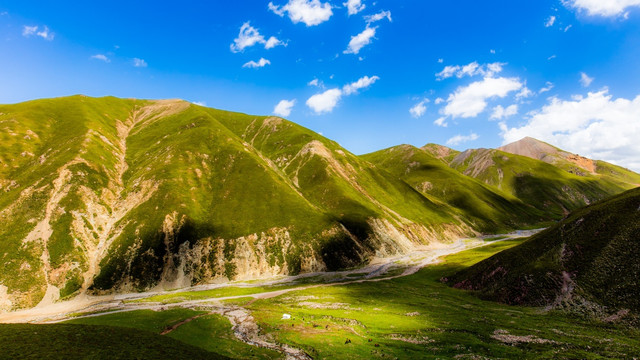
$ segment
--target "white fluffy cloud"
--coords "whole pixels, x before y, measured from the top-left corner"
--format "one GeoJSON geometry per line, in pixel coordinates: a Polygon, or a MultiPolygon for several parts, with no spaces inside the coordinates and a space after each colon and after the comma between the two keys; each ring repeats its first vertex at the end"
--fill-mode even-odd
{"type": "Polygon", "coordinates": [[[640,95],[632,100],[622,98],[614,99],[606,89],[598,92],[590,93],[585,97],[576,96],[571,100],[550,99],[550,102],[541,109],[533,113],[526,124],[520,127],[509,128],[506,124],[502,124],[502,136],[505,143],[516,141],[526,136],[532,137],[548,142],[561,148],[588,157],[607,161],[630,168],[636,171],[640,171],[640,120],[640,95]]]}
{"type": "Polygon", "coordinates": [[[93,55],[89,58],[103,61],[105,62],[108,63],[111,61],[106,55],[102,54],[95,54],[97,55],[93,55]]]}
{"type": "Polygon", "coordinates": [[[265,40],[264,36],[260,34],[258,30],[250,25],[250,22],[245,22],[241,27],[238,36],[230,46],[230,50],[235,53],[242,52],[245,48],[260,44],[264,45],[265,49],[270,49],[277,46],[285,46],[287,44],[273,36],[272,36],[267,40],[265,40]]]}
{"type": "Polygon", "coordinates": [[[516,78],[507,78],[503,77],[495,78],[486,76],[483,80],[474,82],[467,86],[459,87],[454,93],[450,94],[447,100],[447,104],[443,110],[443,114],[449,116],[467,118],[474,117],[484,111],[487,106],[487,100],[491,98],[503,98],[512,92],[521,89],[524,85],[516,78]]]}
{"type": "Polygon", "coordinates": [[[243,67],[244,68],[261,68],[267,65],[270,65],[271,63],[270,61],[264,58],[260,58],[257,62],[255,61],[250,61],[244,64],[243,67]]]}
{"type": "Polygon", "coordinates": [[[280,6],[274,5],[271,1],[268,5],[269,10],[282,17],[287,13],[292,22],[295,23],[303,22],[307,26],[314,26],[326,21],[333,15],[331,3],[322,3],[318,0],[290,0],[285,6],[280,6]]]}
{"type": "Polygon", "coordinates": [[[148,65],[146,61],[142,59],[138,58],[134,58],[133,61],[134,68],[135,67],[147,67],[148,65]]]}
{"type": "Polygon", "coordinates": [[[545,23],[545,27],[549,27],[553,26],[556,20],[556,17],[554,16],[550,16],[545,23]]]}
{"type": "Polygon", "coordinates": [[[355,94],[361,89],[367,88],[380,79],[378,76],[364,76],[356,81],[346,85],[341,88],[333,88],[312,96],[306,101],[306,105],[310,108],[317,114],[327,113],[332,111],[337,105],[340,99],[344,96],[355,94]]]}
{"type": "Polygon", "coordinates": [[[505,63],[499,63],[499,62],[480,65],[475,61],[471,63],[466,65],[459,65],[447,66],[440,72],[436,74],[437,80],[442,80],[456,76],[457,78],[461,78],[467,76],[477,76],[475,75],[489,76],[490,77],[496,74],[501,72],[505,63]]]}
{"type": "Polygon", "coordinates": [[[581,71],[580,78],[580,82],[583,87],[589,87],[593,81],[594,79],[593,77],[589,77],[586,73],[582,72],[581,71]]]}
{"type": "Polygon", "coordinates": [[[447,140],[446,144],[455,146],[466,142],[473,141],[479,138],[478,134],[472,133],[469,135],[457,135],[447,140]]]}
{"type": "Polygon", "coordinates": [[[371,43],[372,39],[375,35],[377,27],[367,27],[364,31],[359,34],[355,36],[352,36],[347,49],[343,52],[346,54],[358,54],[361,49],[365,46],[371,43]]]}
{"type": "Polygon", "coordinates": [[[504,108],[503,106],[499,105],[493,108],[493,111],[490,117],[490,119],[495,120],[500,120],[517,114],[518,112],[518,105],[514,104],[504,108]]]}
{"type": "Polygon", "coordinates": [[[348,6],[347,7],[349,16],[354,15],[360,12],[365,9],[366,6],[364,4],[363,5],[361,0],[348,0],[347,2],[342,5],[348,6]]]}
{"type": "Polygon", "coordinates": [[[380,11],[379,13],[371,15],[364,16],[365,21],[369,24],[382,20],[386,18],[390,22],[392,22],[391,13],[390,11],[380,11]]]}
{"type": "Polygon", "coordinates": [[[583,11],[584,11],[591,16],[597,16],[612,17],[622,15],[626,17],[627,8],[640,6],[640,0],[562,0],[565,6],[583,11]]]}
{"type": "Polygon", "coordinates": [[[334,88],[312,96],[306,101],[306,105],[310,108],[317,114],[327,113],[332,111],[336,107],[338,102],[342,96],[342,90],[338,88],[334,88]]]}
{"type": "Polygon", "coordinates": [[[50,32],[49,28],[46,25],[42,30],[38,31],[39,27],[40,26],[28,26],[24,25],[23,28],[22,35],[25,37],[29,37],[35,35],[40,37],[46,40],[50,41],[54,39],[55,35],[54,33],[50,32]]]}
{"type": "Polygon", "coordinates": [[[288,117],[291,113],[292,109],[295,104],[296,100],[294,99],[292,100],[281,100],[275,107],[273,113],[276,115],[283,117],[288,117]]]}
{"type": "Polygon", "coordinates": [[[409,109],[409,111],[412,117],[417,118],[418,118],[424,115],[427,109],[426,104],[429,100],[425,99],[415,105],[409,109]]]}
{"type": "Polygon", "coordinates": [[[439,97],[435,99],[434,103],[437,105],[438,105],[444,102],[445,100],[443,98],[439,97]]]}
{"type": "Polygon", "coordinates": [[[380,78],[377,76],[368,77],[370,76],[364,76],[355,82],[348,84],[343,87],[343,91],[345,95],[350,95],[355,93],[359,90],[368,87],[377,81],[380,78]]]}

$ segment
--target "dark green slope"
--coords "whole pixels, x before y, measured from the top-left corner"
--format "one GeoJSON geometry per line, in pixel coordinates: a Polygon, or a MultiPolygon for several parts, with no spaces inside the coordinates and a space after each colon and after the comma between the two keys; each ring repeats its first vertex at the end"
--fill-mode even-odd
{"type": "Polygon", "coordinates": [[[640,310],[640,189],[633,189],[612,198],[578,210],[556,225],[534,236],[521,245],[498,254],[456,274],[447,281],[459,288],[477,290],[484,297],[511,304],[568,306],[581,311],[593,311],[603,307],[609,311],[628,309],[637,314],[640,310]]]}
{"type": "Polygon", "coordinates": [[[35,325],[28,324],[1,324],[0,329],[0,359],[58,359],[62,360],[85,359],[203,359],[230,359],[227,357],[213,353],[171,338],[146,331],[108,326],[77,325],[65,324],[35,325]]]}
{"type": "Polygon", "coordinates": [[[505,193],[474,178],[464,175],[448,166],[440,159],[435,157],[435,152],[431,149],[443,149],[431,146],[425,150],[408,145],[402,145],[361,156],[366,160],[391,173],[425,195],[455,208],[460,217],[474,224],[482,232],[499,232],[548,220],[543,213],[527,205],[510,194],[505,193]]]}

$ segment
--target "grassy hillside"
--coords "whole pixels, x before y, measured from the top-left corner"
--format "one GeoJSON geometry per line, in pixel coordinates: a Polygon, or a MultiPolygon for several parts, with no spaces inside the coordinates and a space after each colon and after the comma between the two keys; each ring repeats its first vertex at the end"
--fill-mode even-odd
{"type": "Polygon", "coordinates": [[[76,96],[66,98],[38,100],[14,105],[0,105],[0,220],[5,224],[0,231],[0,311],[43,304],[87,291],[98,292],[140,290],[156,287],[175,288],[206,282],[350,267],[366,263],[371,256],[407,252],[416,244],[446,240],[472,230],[452,209],[424,195],[397,178],[348,152],[336,143],[298,125],[279,118],[256,116],[211,109],[176,100],[153,101],[76,96]]]}
{"type": "Polygon", "coordinates": [[[150,332],[111,326],[98,326],[65,324],[45,325],[17,324],[1,324],[0,329],[0,358],[7,359],[152,359],[168,358],[173,359],[230,359],[224,356],[219,355],[174,339],[161,336],[150,332]]]}
{"type": "MultiPolygon", "coordinates": [[[[640,351],[638,330],[620,325],[577,318],[557,311],[541,311],[537,308],[505,305],[478,299],[474,294],[447,286],[439,281],[497,253],[521,244],[524,238],[499,242],[445,257],[442,262],[425,268],[410,276],[384,281],[306,289],[288,293],[275,298],[253,301],[238,299],[238,305],[248,308],[260,326],[261,332],[275,341],[302,349],[315,359],[410,359],[453,358],[471,359],[484,358],[571,359],[630,358],[640,351]],[[281,319],[284,313],[293,315],[291,319],[281,319]]],[[[280,354],[241,343],[233,337],[228,320],[207,315],[184,324],[166,336],[233,358],[280,358],[280,354]]],[[[198,311],[175,309],[157,312],[146,310],[71,320],[72,324],[89,324],[99,329],[103,326],[123,327],[153,335],[172,324],[202,314],[198,311]]],[[[58,333],[40,332],[39,328],[65,326],[66,325],[30,325],[33,336],[45,335],[48,342],[58,342],[68,334],[62,328],[58,333]]],[[[86,343],[69,343],[63,354],[82,352],[86,343]]],[[[15,353],[24,341],[2,343],[2,350],[15,353]]],[[[47,353],[47,346],[30,346],[31,354],[47,353]]],[[[120,346],[121,339],[114,339],[111,346],[120,346]]],[[[13,331],[12,325],[7,325],[6,332],[13,331]]]]}
{"type": "Polygon", "coordinates": [[[366,160],[398,177],[424,195],[455,209],[458,216],[472,223],[478,230],[489,233],[495,233],[544,221],[549,219],[543,211],[538,211],[527,205],[511,194],[505,193],[472,177],[466,176],[451,168],[434,154],[435,145],[426,150],[408,145],[402,145],[361,156],[366,160]]]}
{"type": "Polygon", "coordinates": [[[530,239],[521,245],[498,254],[463,271],[450,278],[449,282],[460,288],[477,290],[484,297],[511,304],[544,305],[567,307],[572,310],[603,317],[618,311],[621,317],[629,311],[637,315],[640,311],[640,299],[638,295],[640,271],[640,189],[634,189],[609,199],[575,211],[563,221],[530,239]]]}
{"type": "Polygon", "coordinates": [[[633,175],[625,174],[621,176],[607,176],[595,174],[575,174],[541,160],[533,159],[529,157],[507,153],[492,149],[472,149],[464,152],[455,157],[449,165],[466,175],[471,176],[506,193],[511,195],[532,206],[549,216],[559,219],[573,210],[632,188],[636,186],[632,179],[633,175]]]}

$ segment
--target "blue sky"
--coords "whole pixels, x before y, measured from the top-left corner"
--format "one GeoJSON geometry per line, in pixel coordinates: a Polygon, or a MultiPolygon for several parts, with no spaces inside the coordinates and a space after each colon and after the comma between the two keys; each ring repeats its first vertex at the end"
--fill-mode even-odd
{"type": "Polygon", "coordinates": [[[493,147],[530,135],[576,153],[640,170],[640,14],[640,0],[423,1],[395,0],[255,0],[251,1],[185,1],[179,2],[111,1],[106,4],[65,1],[0,1],[0,103],[12,103],[38,98],[77,94],[146,98],[180,98],[222,109],[265,115],[276,113],[337,141],[351,151],[360,154],[403,143],[421,146],[430,142],[445,144],[457,149],[493,147]]]}

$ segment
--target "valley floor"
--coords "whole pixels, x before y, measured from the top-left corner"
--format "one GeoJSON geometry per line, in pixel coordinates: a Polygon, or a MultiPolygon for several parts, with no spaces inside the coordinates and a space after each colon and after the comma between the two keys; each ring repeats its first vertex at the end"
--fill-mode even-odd
{"type": "MultiPolygon", "coordinates": [[[[520,232],[503,236],[460,240],[449,246],[437,249],[423,249],[408,256],[378,261],[365,268],[336,273],[321,273],[223,286],[218,285],[167,292],[125,295],[117,297],[79,300],[64,312],[55,313],[53,309],[38,309],[0,316],[2,322],[66,323],[51,325],[0,325],[0,347],[28,357],[55,357],[55,353],[47,353],[48,347],[39,348],[5,340],[4,334],[18,329],[31,339],[50,327],[91,326],[108,332],[114,326],[137,329],[142,336],[170,337],[197,349],[232,358],[349,359],[378,358],[551,358],[631,358],[640,352],[639,331],[612,324],[598,323],[540,309],[508,306],[480,300],[471,293],[451,288],[441,283],[440,279],[491,255],[520,243],[532,232],[520,232]]],[[[52,338],[54,344],[66,339],[52,338]]]]}

